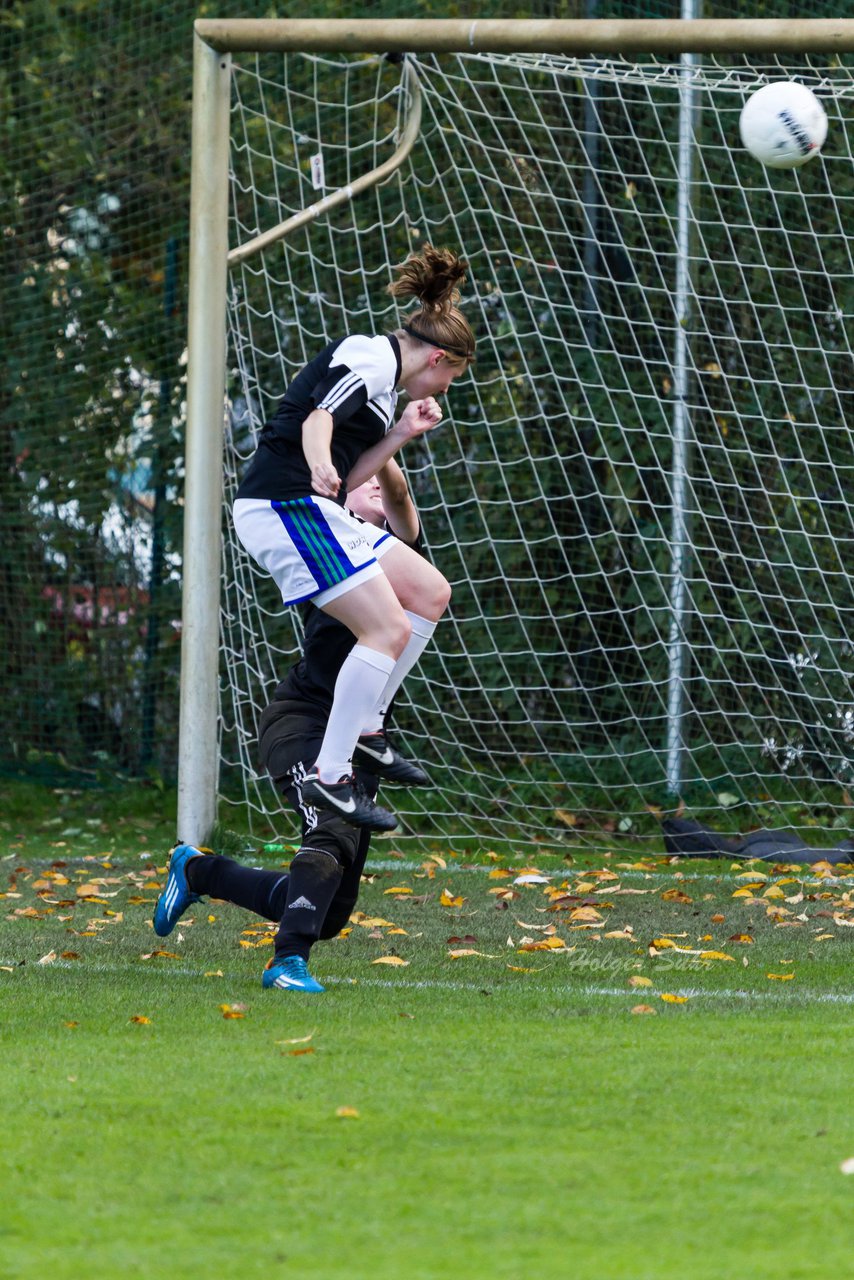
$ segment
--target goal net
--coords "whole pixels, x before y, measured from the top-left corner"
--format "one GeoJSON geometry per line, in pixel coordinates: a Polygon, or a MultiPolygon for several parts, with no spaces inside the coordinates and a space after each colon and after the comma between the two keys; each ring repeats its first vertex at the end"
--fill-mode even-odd
{"type": "MultiPolygon", "coordinates": [[[[854,312],[854,82],[850,58],[687,57],[674,61],[469,54],[389,59],[376,56],[234,55],[229,244],[239,245],[374,168],[394,152],[418,92],[422,116],[415,148],[393,177],[237,265],[229,272],[226,509],[261,425],[303,363],[335,336],[392,330],[399,314],[385,291],[391,267],[426,242],[458,248],[471,264],[464,307],[478,338],[478,362],[448,395],[444,424],[401,456],[423,523],[428,553],[453,585],[451,609],[398,701],[396,723],[402,747],[428,767],[436,787],[394,795],[405,835],[605,843],[617,832],[660,838],[658,818],[678,805],[738,827],[793,824],[846,809],[854,752],[851,495],[854,489],[851,319],[854,312]],[[766,171],[739,146],[738,116],[747,95],[770,79],[796,78],[817,91],[830,119],[824,154],[798,171],[766,171]]],[[[299,652],[299,623],[241,549],[225,519],[221,687],[221,781],[224,800],[249,807],[256,830],[292,831],[256,758],[258,714],[299,652]]]]}

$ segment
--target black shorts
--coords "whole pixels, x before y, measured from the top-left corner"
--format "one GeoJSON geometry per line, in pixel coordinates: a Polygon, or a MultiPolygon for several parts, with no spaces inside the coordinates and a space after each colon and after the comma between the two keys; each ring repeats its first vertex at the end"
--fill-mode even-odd
{"type": "MultiPolygon", "coordinates": [[[[337,814],[304,805],[300,784],[317,759],[327,723],[326,717],[319,708],[315,713],[304,706],[273,702],[262,713],[260,728],[260,748],[261,762],[278,789],[302,820],[301,846],[305,848],[321,849],[333,854],[344,867],[351,865],[359,854],[363,860],[366,849],[364,837],[368,834],[342,820],[337,814]]],[[[376,775],[356,768],[356,779],[372,798],[377,794],[378,782],[376,775]]]]}

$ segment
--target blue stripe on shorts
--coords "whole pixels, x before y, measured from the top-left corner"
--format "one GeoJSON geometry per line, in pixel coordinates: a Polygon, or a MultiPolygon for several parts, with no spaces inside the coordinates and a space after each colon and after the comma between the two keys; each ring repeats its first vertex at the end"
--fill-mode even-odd
{"type": "Polygon", "coordinates": [[[355,567],[342,551],[334,537],[323,513],[310,498],[301,498],[283,502],[275,499],[271,502],[307,568],[318,584],[319,592],[335,586],[353,573],[355,567]]]}

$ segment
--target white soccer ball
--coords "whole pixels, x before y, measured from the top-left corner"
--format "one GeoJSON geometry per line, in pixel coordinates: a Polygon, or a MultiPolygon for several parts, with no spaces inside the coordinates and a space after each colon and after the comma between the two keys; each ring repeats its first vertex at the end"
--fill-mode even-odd
{"type": "Polygon", "coordinates": [[[780,169],[798,168],[818,154],[825,140],[828,122],[824,108],[809,88],[795,81],[779,81],[767,84],[751,95],[742,109],[739,125],[742,142],[748,151],[766,167],[780,169]]]}

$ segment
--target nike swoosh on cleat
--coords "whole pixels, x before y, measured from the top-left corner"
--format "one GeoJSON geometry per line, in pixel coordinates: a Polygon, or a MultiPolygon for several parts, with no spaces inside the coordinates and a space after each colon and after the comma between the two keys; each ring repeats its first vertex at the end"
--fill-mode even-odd
{"type": "Polygon", "coordinates": [[[381,754],[375,751],[370,748],[360,744],[359,749],[362,754],[369,756],[374,760],[381,764],[388,765],[394,763],[394,755],[389,747],[381,754]]]}
{"type": "Polygon", "coordinates": [[[352,795],[346,804],[328,793],[319,784],[315,784],[318,791],[325,797],[327,801],[342,813],[353,813],[356,808],[356,804],[352,795]]]}

